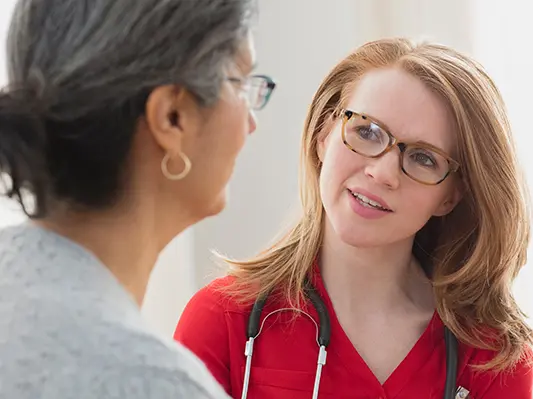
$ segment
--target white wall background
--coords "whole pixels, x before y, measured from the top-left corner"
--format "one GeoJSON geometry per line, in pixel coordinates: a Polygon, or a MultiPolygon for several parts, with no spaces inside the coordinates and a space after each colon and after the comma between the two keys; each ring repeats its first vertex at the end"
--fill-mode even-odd
{"type": "MultiPolygon", "coordinates": [[[[438,2],[419,0],[260,0],[261,12],[256,34],[259,70],[275,77],[279,84],[269,106],[259,114],[259,129],[250,139],[241,155],[230,185],[231,197],[227,209],[218,217],[202,222],[171,243],[162,255],[152,277],[143,311],[151,323],[164,334],[170,335],[185,303],[197,289],[222,272],[212,264],[210,249],[217,249],[234,257],[250,256],[265,246],[297,209],[297,174],[300,137],[304,118],[313,93],[328,70],[352,49],[366,41],[386,36],[401,35],[433,39],[473,54],[485,63],[504,92],[516,130],[517,140],[522,150],[530,143],[528,113],[531,102],[527,100],[533,83],[527,72],[533,70],[533,61],[527,50],[530,44],[527,38],[533,36],[533,28],[527,19],[526,1],[453,0],[438,2]]],[[[517,297],[525,310],[533,316],[533,274],[533,261],[525,269],[516,286],[517,297]]],[[[3,0],[0,6],[0,46],[4,45],[6,26],[14,0],[3,0]]],[[[0,202],[0,225],[18,222],[20,215],[6,211],[6,205],[0,202]]],[[[527,172],[533,176],[533,162],[524,149],[521,154],[527,172]]],[[[5,79],[3,62],[0,62],[0,80],[5,79]]],[[[0,57],[4,57],[3,47],[0,47],[0,57]]]]}
{"type": "MultiPolygon", "coordinates": [[[[531,39],[533,35],[533,25],[530,20],[533,13],[533,2],[514,0],[504,2],[496,0],[475,0],[473,4],[477,14],[472,27],[476,56],[486,67],[498,85],[507,104],[517,143],[520,160],[525,169],[531,193],[533,190],[533,159],[532,155],[533,143],[533,124],[531,118],[533,83],[533,51],[531,51],[531,39]]],[[[523,270],[520,277],[517,281],[515,288],[517,299],[522,305],[533,322],[533,243],[528,252],[529,263],[523,270]]]]}

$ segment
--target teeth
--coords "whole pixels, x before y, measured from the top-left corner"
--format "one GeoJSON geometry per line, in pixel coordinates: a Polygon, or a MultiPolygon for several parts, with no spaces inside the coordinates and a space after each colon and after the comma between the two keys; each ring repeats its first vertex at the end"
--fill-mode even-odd
{"type": "Polygon", "coordinates": [[[357,193],[352,193],[353,196],[363,203],[363,205],[365,205],[384,210],[388,210],[387,209],[383,207],[378,203],[361,194],[357,193]]]}

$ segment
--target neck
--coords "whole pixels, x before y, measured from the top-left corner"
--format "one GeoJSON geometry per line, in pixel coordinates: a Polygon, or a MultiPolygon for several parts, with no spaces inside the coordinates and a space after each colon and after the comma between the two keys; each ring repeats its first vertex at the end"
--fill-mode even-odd
{"type": "Polygon", "coordinates": [[[320,267],[323,280],[330,297],[336,308],[340,308],[351,313],[355,312],[389,314],[398,311],[412,311],[433,312],[434,307],[432,286],[422,269],[412,254],[413,239],[409,239],[383,247],[359,248],[348,245],[340,240],[330,224],[326,222],[323,245],[320,254],[320,267]]]}
{"type": "Polygon", "coordinates": [[[53,231],[79,244],[95,255],[113,274],[140,306],[142,305],[150,275],[157,260],[159,253],[167,243],[160,241],[161,236],[156,228],[157,220],[153,212],[148,214],[140,209],[131,209],[127,211],[115,209],[103,212],[88,212],[56,211],[49,217],[37,223],[43,227],[53,231]]]}

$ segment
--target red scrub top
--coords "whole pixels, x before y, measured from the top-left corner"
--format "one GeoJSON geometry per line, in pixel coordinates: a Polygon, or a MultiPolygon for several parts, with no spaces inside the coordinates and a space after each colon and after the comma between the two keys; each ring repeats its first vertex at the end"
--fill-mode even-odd
{"type": "MultiPolygon", "coordinates": [[[[445,375],[445,348],[443,324],[436,312],[425,331],[411,351],[383,385],[376,378],[348,339],[335,315],[332,304],[319,274],[314,280],[315,288],[323,299],[331,318],[331,341],[327,351],[327,360],[322,372],[319,399],[443,399],[445,375]]],[[[176,328],[174,338],[187,347],[203,361],[218,381],[233,398],[241,398],[244,377],[246,332],[251,306],[243,307],[222,294],[218,289],[232,282],[231,276],[216,280],[198,292],[187,305],[176,328]]],[[[316,341],[316,326],[305,316],[295,317],[295,312],[284,312],[269,317],[255,343],[248,395],[248,399],[309,399],[312,395],[317,362],[318,348],[316,341]]],[[[460,344],[459,349],[458,384],[468,389],[473,399],[533,399],[533,368],[524,362],[510,373],[476,372],[466,364],[478,364],[491,359],[491,352],[471,348],[460,344]]],[[[270,312],[287,305],[270,299],[265,306],[261,320],[270,312]]],[[[309,306],[306,310],[318,323],[318,317],[313,307],[309,306]]]]}

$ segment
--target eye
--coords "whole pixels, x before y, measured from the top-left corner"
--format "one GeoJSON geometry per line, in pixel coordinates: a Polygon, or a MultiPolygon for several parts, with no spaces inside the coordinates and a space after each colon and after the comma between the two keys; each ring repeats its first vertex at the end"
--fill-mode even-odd
{"type": "Polygon", "coordinates": [[[354,130],[355,130],[355,132],[361,139],[371,141],[381,141],[382,135],[381,130],[371,125],[363,125],[361,126],[356,126],[354,130]]]}
{"type": "Polygon", "coordinates": [[[427,167],[435,167],[436,163],[435,159],[431,155],[424,152],[422,152],[418,151],[411,154],[410,157],[413,161],[422,166],[427,167]]]}

